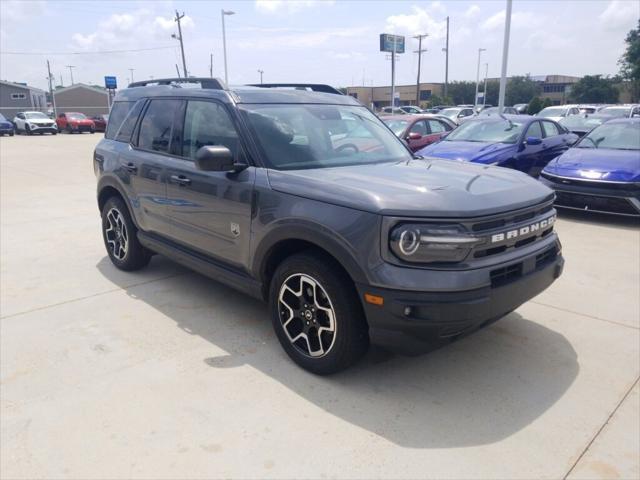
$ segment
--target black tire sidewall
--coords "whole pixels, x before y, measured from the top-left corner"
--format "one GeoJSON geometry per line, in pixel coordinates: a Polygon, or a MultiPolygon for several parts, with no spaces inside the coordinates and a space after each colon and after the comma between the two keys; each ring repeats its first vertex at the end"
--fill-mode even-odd
{"type": "Polygon", "coordinates": [[[286,259],[276,270],[272,279],[269,296],[269,304],[273,327],[282,346],[291,359],[303,368],[314,373],[322,375],[335,373],[348,367],[354,363],[366,352],[369,342],[364,314],[352,281],[336,268],[332,260],[319,255],[301,253],[286,259]],[[280,319],[278,298],[282,283],[290,276],[299,273],[307,274],[318,281],[329,297],[333,306],[337,328],[333,345],[327,354],[318,358],[312,358],[301,353],[290,341],[284,330],[280,319]]]}
{"type": "Polygon", "coordinates": [[[111,261],[117,268],[127,271],[136,270],[141,268],[148,264],[151,256],[149,252],[139,243],[137,236],[137,229],[132,220],[131,216],[127,207],[121,198],[115,196],[106,201],[101,213],[101,225],[103,240],[106,250],[111,261]],[[128,240],[127,253],[123,259],[119,259],[114,256],[107,242],[106,230],[108,226],[107,213],[113,208],[117,209],[122,216],[127,230],[128,240]]]}

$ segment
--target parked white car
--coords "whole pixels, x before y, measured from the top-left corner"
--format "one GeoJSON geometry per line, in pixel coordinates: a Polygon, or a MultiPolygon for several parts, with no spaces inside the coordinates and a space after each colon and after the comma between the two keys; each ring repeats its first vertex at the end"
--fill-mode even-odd
{"type": "Polygon", "coordinates": [[[24,112],[20,112],[12,119],[16,129],[16,133],[22,133],[29,135],[36,133],[41,134],[49,132],[54,135],[58,133],[57,127],[55,121],[50,118],[44,113],[36,111],[28,111],[24,112]]]}
{"type": "Polygon", "coordinates": [[[542,110],[535,115],[536,116],[549,119],[558,122],[563,118],[571,115],[575,115],[580,113],[579,107],[576,105],[562,105],[558,106],[553,106],[547,107],[542,110]]]}

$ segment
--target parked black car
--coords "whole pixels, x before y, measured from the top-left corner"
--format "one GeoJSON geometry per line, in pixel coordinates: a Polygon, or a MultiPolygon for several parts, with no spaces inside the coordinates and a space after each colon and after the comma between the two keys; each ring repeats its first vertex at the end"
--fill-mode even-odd
{"type": "Polygon", "coordinates": [[[548,287],[560,275],[564,262],[556,233],[552,191],[527,175],[506,169],[445,160],[416,158],[379,119],[355,99],[325,85],[286,84],[296,89],[245,87],[228,90],[220,80],[210,79],[162,79],[135,83],[116,95],[105,135],[94,151],[94,168],[98,179],[97,194],[105,246],[113,265],[125,271],[143,268],[155,252],[165,256],[269,303],[272,323],[283,348],[296,363],[315,373],[328,374],[350,366],[365,352],[370,340],[394,347],[415,348],[423,337],[453,339],[499,319],[548,287]],[[180,82],[194,83],[202,88],[180,88],[180,82]]]}

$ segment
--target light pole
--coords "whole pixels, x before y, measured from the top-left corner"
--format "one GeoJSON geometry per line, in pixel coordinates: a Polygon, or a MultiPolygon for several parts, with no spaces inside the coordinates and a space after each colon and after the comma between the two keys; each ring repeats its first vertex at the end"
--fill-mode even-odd
{"type": "Polygon", "coordinates": [[[264,71],[260,69],[257,70],[257,71],[260,75],[260,84],[263,84],[263,75],[264,71]]]}
{"type": "Polygon", "coordinates": [[[512,0],[506,0],[506,6],[505,25],[503,47],[502,65],[501,72],[499,95],[499,114],[502,114],[504,109],[505,92],[506,88],[506,76],[508,57],[511,18],[512,6],[512,0]]]}
{"type": "Polygon", "coordinates": [[[487,87],[488,67],[488,63],[485,63],[485,76],[484,80],[483,97],[483,110],[486,104],[487,87]]]}
{"type": "Polygon", "coordinates": [[[448,95],[448,76],[449,54],[449,18],[447,15],[446,24],[446,47],[442,49],[446,53],[445,60],[445,76],[444,95],[445,99],[448,95]]]}
{"type": "Polygon", "coordinates": [[[478,95],[479,83],[480,61],[481,57],[481,52],[486,51],[486,49],[482,48],[479,48],[478,51],[477,75],[474,102],[474,111],[478,104],[477,99],[478,95]]]}
{"type": "Polygon", "coordinates": [[[131,83],[135,82],[134,81],[134,74],[133,76],[134,69],[132,68],[127,69],[129,70],[131,74],[130,79],[131,77],[131,83]]]}
{"type": "Polygon", "coordinates": [[[225,79],[225,83],[228,84],[228,75],[227,60],[226,41],[225,20],[225,16],[229,15],[233,15],[236,13],[232,11],[226,11],[223,9],[221,9],[222,28],[223,38],[223,47],[224,63],[225,79]]]}
{"type": "Polygon", "coordinates": [[[75,84],[74,83],[73,74],[73,68],[77,68],[76,67],[72,65],[68,65],[65,67],[69,68],[71,81],[71,85],[75,84]]]}

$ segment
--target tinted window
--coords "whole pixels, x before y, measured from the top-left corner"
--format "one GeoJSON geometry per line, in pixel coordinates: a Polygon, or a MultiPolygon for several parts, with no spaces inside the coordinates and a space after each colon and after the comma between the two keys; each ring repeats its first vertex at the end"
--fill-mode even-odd
{"type": "Polygon", "coordinates": [[[543,129],[546,137],[554,136],[559,134],[560,133],[558,129],[555,124],[554,124],[550,122],[546,121],[541,123],[543,123],[543,129]]]}
{"type": "Polygon", "coordinates": [[[411,128],[410,133],[416,133],[423,136],[427,135],[428,131],[427,130],[426,123],[424,120],[420,120],[415,123],[411,128]]]}
{"type": "MultiPolygon", "coordinates": [[[[113,120],[113,108],[109,118],[109,123],[108,132],[109,128],[112,124],[114,125],[113,132],[116,133],[115,140],[122,142],[129,143],[139,115],[144,104],[144,100],[139,100],[131,109],[131,105],[129,105],[130,110],[128,114],[125,113],[124,121],[120,120],[120,121],[113,120]]],[[[125,103],[131,103],[130,101],[125,103]]]]}
{"type": "Polygon", "coordinates": [[[160,152],[169,152],[174,121],[175,113],[180,106],[181,100],[171,100],[159,99],[151,101],[145,113],[140,125],[138,140],[137,146],[142,149],[160,152]]]}
{"type": "Polygon", "coordinates": [[[223,106],[215,102],[197,101],[188,101],[184,124],[184,138],[182,150],[182,155],[194,159],[197,151],[202,147],[208,145],[218,145],[227,147],[233,154],[235,159],[239,149],[239,141],[237,133],[229,115],[223,106]]]}
{"type": "Polygon", "coordinates": [[[541,138],[543,137],[542,130],[540,124],[540,122],[533,122],[528,128],[526,136],[529,137],[534,137],[541,138]]]}
{"type": "Polygon", "coordinates": [[[110,113],[110,121],[107,126],[105,136],[106,138],[113,139],[117,131],[120,127],[127,114],[135,103],[131,102],[115,102],[112,107],[110,113]]]}
{"type": "Polygon", "coordinates": [[[436,120],[428,120],[428,123],[430,130],[431,133],[439,133],[447,131],[447,128],[440,122],[436,120]]]}

